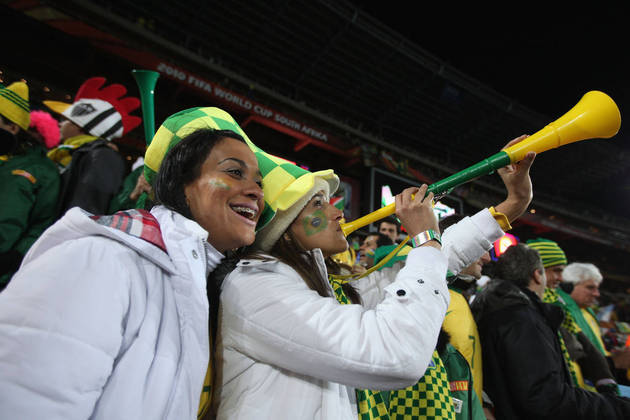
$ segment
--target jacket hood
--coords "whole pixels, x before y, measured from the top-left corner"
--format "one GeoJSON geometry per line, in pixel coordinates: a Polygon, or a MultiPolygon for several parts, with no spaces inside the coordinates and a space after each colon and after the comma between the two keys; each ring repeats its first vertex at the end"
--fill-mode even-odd
{"type": "Polygon", "coordinates": [[[74,207],[48,229],[44,233],[33,245],[24,258],[23,265],[43,254],[49,249],[62,243],[87,236],[103,236],[124,244],[157,265],[170,274],[174,274],[176,270],[174,265],[167,253],[154,244],[145,240],[127,233],[115,227],[111,227],[97,222],[93,219],[91,214],[78,207],[74,207]]]}
{"type": "Polygon", "coordinates": [[[476,322],[479,324],[489,315],[504,308],[517,305],[526,305],[530,303],[530,299],[525,292],[511,282],[500,279],[491,279],[486,285],[477,295],[471,304],[471,308],[476,322]]]}

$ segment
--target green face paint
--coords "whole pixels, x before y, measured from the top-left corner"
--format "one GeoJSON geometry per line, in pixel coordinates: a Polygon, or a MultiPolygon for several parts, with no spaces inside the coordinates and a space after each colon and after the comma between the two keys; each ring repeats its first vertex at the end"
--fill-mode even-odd
{"type": "Polygon", "coordinates": [[[221,180],[214,179],[211,179],[207,182],[211,185],[225,190],[229,190],[232,188],[221,180]]]}
{"type": "Polygon", "coordinates": [[[305,217],[302,222],[303,227],[306,235],[310,236],[325,230],[328,224],[326,216],[322,210],[317,210],[313,213],[305,217]]]}

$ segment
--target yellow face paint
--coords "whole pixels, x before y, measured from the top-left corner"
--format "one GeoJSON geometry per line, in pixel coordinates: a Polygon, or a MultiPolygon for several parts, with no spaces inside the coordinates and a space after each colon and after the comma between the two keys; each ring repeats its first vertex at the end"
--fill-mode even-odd
{"type": "Polygon", "coordinates": [[[223,181],[219,179],[218,179],[213,178],[208,181],[208,184],[225,190],[230,190],[231,188],[230,186],[223,181]]]}

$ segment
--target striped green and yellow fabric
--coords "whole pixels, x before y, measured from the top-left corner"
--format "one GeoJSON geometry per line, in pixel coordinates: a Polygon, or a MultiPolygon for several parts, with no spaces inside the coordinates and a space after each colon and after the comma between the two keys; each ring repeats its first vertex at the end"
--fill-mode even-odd
{"type": "MultiPolygon", "coordinates": [[[[572,334],[577,334],[582,330],[577,324],[571,313],[565,310],[557,291],[554,289],[546,288],[543,297],[543,302],[556,305],[562,308],[565,315],[561,326],[563,328],[572,334]]],[[[580,380],[581,375],[576,370],[576,365],[570,356],[563,337],[559,330],[557,333],[559,340],[563,357],[570,374],[575,385],[583,387],[583,381],[580,380]]]]}
{"type": "Polygon", "coordinates": [[[543,265],[545,268],[563,264],[566,265],[567,261],[566,255],[556,242],[547,239],[539,238],[527,240],[526,244],[530,247],[535,249],[539,252],[543,265]]]}
{"type": "Polygon", "coordinates": [[[6,87],[0,83],[0,113],[9,120],[17,125],[24,130],[28,130],[30,123],[30,116],[29,93],[28,86],[23,82],[15,82],[6,87]]]}

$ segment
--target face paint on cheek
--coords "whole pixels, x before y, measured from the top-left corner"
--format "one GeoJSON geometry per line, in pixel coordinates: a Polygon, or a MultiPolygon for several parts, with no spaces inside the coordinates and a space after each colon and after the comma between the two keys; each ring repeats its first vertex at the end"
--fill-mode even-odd
{"type": "Polygon", "coordinates": [[[306,235],[310,236],[320,232],[326,229],[328,224],[326,216],[322,210],[317,210],[313,213],[305,217],[302,222],[303,227],[306,235]]]}
{"type": "Polygon", "coordinates": [[[208,182],[208,184],[212,186],[217,187],[224,190],[230,190],[231,188],[230,186],[221,180],[212,178],[208,182]]]}

